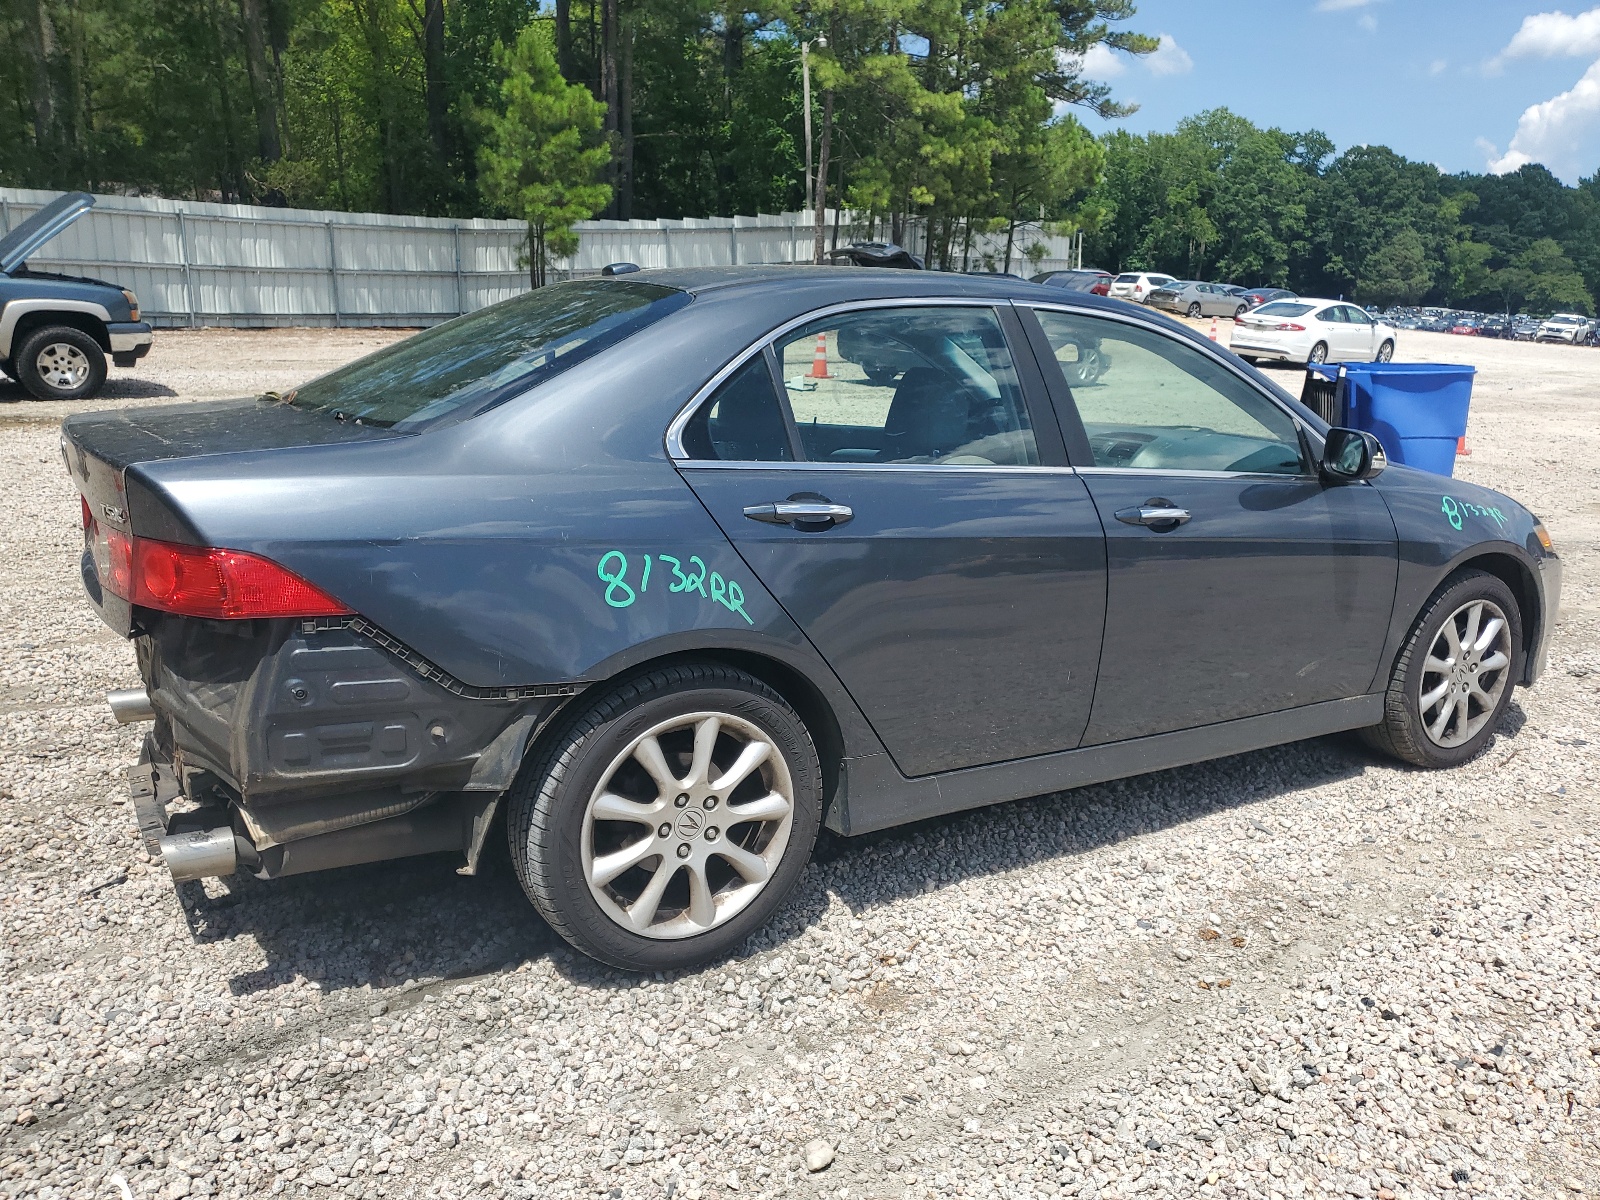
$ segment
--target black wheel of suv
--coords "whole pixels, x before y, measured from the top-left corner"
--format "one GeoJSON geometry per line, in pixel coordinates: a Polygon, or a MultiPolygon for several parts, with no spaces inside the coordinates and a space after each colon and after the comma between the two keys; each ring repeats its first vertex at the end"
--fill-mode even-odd
{"type": "Polygon", "coordinates": [[[1494,735],[1512,695],[1515,680],[1520,676],[1523,650],[1521,615],[1514,595],[1501,579],[1482,571],[1464,570],[1448,579],[1425,606],[1396,661],[1386,695],[1385,722],[1362,732],[1372,746],[1419,767],[1440,768],[1460,765],[1480,755],[1494,735]]]}
{"type": "Polygon", "coordinates": [[[509,797],[508,827],[512,856],[524,891],[550,925],[576,948],[610,965],[641,972],[687,968],[727,955],[768,920],[799,877],[814,845],[821,816],[821,773],[816,749],[805,725],[777,692],[749,674],[727,666],[703,664],[666,668],[622,683],[574,717],[527,762],[509,797]]]}
{"type": "Polygon", "coordinates": [[[96,393],[106,380],[107,366],[104,354],[95,339],[81,330],[67,326],[46,326],[27,335],[13,355],[19,381],[38,400],[69,400],[85,398],[96,393]]]}

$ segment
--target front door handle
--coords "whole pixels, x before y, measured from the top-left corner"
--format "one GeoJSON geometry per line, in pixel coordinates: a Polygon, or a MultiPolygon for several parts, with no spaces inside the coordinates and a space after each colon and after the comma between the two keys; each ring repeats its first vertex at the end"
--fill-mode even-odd
{"type": "Polygon", "coordinates": [[[744,517],[764,523],[805,527],[810,526],[829,528],[850,521],[853,517],[853,510],[846,505],[812,501],[786,501],[745,507],[743,511],[744,517]]]}
{"type": "Polygon", "coordinates": [[[1118,520],[1127,524],[1169,530],[1188,522],[1191,518],[1190,512],[1163,500],[1152,500],[1140,506],[1126,508],[1116,511],[1115,515],[1118,520]]]}

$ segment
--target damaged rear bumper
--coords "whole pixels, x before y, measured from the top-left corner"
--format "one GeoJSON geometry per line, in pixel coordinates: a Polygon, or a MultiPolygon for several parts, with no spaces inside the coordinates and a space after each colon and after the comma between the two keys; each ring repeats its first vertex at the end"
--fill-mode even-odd
{"type": "Polygon", "coordinates": [[[192,806],[185,801],[175,766],[161,757],[153,737],[147,735],[138,763],[129,770],[130,798],[147,852],[164,863],[175,882],[230,875],[243,870],[265,880],[346,866],[442,852],[460,852],[465,858],[461,873],[475,873],[499,793],[425,793],[401,799],[392,793],[377,792],[323,800],[324,819],[298,827],[290,840],[276,840],[274,829],[253,821],[238,806],[192,806]]]}

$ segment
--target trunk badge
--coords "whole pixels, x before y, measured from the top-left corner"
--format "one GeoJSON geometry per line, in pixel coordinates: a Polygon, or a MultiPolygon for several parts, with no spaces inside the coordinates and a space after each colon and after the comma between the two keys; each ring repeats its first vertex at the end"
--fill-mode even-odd
{"type": "Polygon", "coordinates": [[[102,509],[102,514],[109,521],[115,524],[124,525],[128,522],[128,514],[125,509],[109,504],[103,504],[102,509]]]}

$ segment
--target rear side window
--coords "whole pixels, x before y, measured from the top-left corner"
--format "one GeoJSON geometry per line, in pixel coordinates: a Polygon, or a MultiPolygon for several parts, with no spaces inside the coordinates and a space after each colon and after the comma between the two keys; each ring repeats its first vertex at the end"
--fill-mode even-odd
{"type": "Polygon", "coordinates": [[[472,415],[519,394],[611,346],[690,302],[690,294],[654,284],[606,279],[554,284],[437,326],[312,381],[284,395],[283,402],[353,422],[383,427],[415,428],[451,414],[472,415]]]}
{"type": "Polygon", "coordinates": [[[1255,310],[1255,315],[1281,317],[1290,318],[1304,316],[1312,311],[1313,306],[1282,301],[1265,304],[1255,310]]]}
{"type": "Polygon", "coordinates": [[[778,395],[764,354],[756,354],[722,384],[707,403],[702,404],[683,431],[683,446],[689,458],[703,461],[792,462],[793,454],[778,395]]]}

